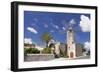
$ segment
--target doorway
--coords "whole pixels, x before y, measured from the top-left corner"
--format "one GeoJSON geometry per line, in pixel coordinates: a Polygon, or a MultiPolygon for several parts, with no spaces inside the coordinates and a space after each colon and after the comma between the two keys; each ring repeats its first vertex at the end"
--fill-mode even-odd
{"type": "Polygon", "coordinates": [[[70,52],[70,58],[73,58],[74,57],[74,53],[72,52],[70,52]]]}

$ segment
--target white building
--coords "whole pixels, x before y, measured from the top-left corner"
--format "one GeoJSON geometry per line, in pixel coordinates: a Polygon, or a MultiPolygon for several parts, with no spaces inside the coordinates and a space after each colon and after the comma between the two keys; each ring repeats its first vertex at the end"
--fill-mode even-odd
{"type": "Polygon", "coordinates": [[[76,56],[76,48],[74,36],[74,30],[73,32],[71,25],[68,29],[67,34],[67,54],[68,58],[75,58],[76,56]]]}
{"type": "Polygon", "coordinates": [[[43,51],[43,47],[41,47],[37,45],[36,44],[36,48],[41,51],[42,49],[43,51]]]}
{"type": "Polygon", "coordinates": [[[55,49],[54,50],[56,54],[56,55],[60,55],[60,48],[59,50],[60,46],[60,42],[56,42],[55,45],[55,49]]]}

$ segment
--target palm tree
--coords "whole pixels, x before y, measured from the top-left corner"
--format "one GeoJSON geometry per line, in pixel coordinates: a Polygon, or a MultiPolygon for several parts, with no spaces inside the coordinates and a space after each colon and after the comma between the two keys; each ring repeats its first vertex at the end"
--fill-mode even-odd
{"type": "Polygon", "coordinates": [[[44,34],[43,32],[42,38],[43,42],[44,40],[46,44],[46,48],[48,48],[48,44],[49,42],[52,38],[51,34],[47,32],[45,32],[44,34]]]}

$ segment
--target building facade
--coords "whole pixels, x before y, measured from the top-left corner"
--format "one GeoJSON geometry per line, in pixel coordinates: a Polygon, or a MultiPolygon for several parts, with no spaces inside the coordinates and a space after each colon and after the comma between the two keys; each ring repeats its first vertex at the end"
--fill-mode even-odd
{"type": "Polygon", "coordinates": [[[76,46],[74,36],[74,30],[73,32],[72,27],[69,27],[67,33],[67,54],[68,58],[75,58],[76,56],[76,46]]]}
{"type": "Polygon", "coordinates": [[[28,49],[31,48],[35,48],[35,44],[32,44],[24,43],[24,48],[28,49]]]}

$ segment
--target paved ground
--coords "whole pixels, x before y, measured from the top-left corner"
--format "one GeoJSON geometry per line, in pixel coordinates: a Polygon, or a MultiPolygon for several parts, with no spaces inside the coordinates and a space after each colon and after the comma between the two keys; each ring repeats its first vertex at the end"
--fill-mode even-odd
{"type": "Polygon", "coordinates": [[[46,55],[48,54],[43,54],[39,55],[41,54],[37,54],[35,55],[34,53],[33,55],[29,55],[25,56],[24,61],[60,61],[67,60],[71,60],[84,59],[89,59],[91,57],[89,56],[83,56],[72,59],[66,58],[54,58],[54,56],[55,55],[51,54],[46,55]]]}
{"type": "Polygon", "coordinates": [[[61,61],[68,60],[72,60],[83,59],[89,59],[91,57],[89,56],[83,56],[79,57],[73,59],[63,58],[57,58],[49,61],[61,61]]]}
{"type": "Polygon", "coordinates": [[[77,59],[89,59],[90,58],[89,54],[88,56],[83,56],[75,58],[77,59]]]}

